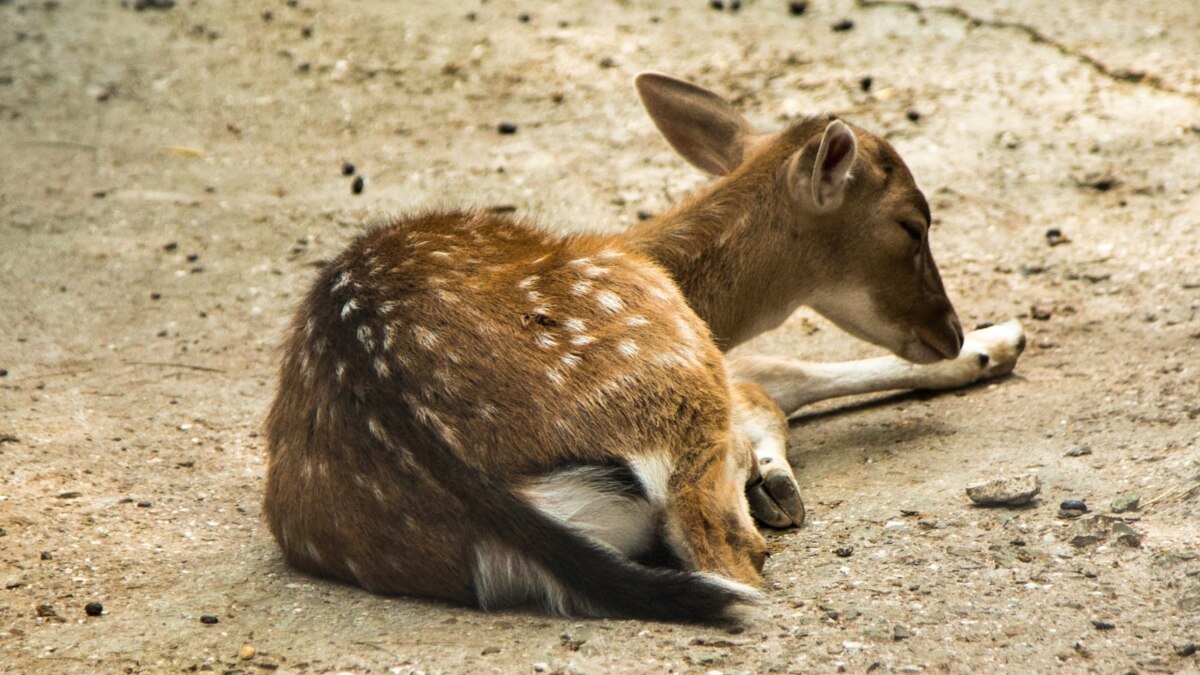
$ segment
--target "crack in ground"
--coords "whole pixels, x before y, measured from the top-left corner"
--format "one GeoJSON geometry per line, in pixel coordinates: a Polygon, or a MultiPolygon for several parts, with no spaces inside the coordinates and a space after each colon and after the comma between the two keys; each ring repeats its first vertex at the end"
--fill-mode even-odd
{"type": "Polygon", "coordinates": [[[862,8],[891,7],[905,9],[918,14],[926,12],[948,15],[963,21],[972,27],[986,27],[1011,30],[1023,33],[1034,43],[1050,46],[1063,55],[1074,59],[1088,66],[1101,75],[1117,82],[1145,85],[1157,90],[1200,100],[1200,92],[1181,89],[1166,82],[1158,75],[1127,68],[1115,68],[1086,53],[1074,49],[1027,24],[1000,19],[990,19],[978,17],[956,6],[936,5],[925,5],[909,0],[856,0],[856,4],[862,8]]]}

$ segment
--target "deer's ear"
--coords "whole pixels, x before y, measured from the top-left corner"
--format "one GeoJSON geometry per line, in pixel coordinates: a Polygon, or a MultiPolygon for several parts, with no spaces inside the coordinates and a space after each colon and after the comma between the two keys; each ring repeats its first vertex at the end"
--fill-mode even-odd
{"type": "Polygon", "coordinates": [[[674,149],[689,163],[714,176],[728,175],[743,161],[747,139],[755,133],[749,123],[725,100],[704,88],[658,73],[648,72],[639,74],[633,81],[645,109],[658,129],[674,149]]]}
{"type": "Polygon", "coordinates": [[[788,178],[796,197],[818,212],[832,211],[841,205],[856,160],[857,144],[853,131],[843,121],[835,120],[828,124],[818,144],[815,139],[809,145],[795,153],[789,164],[788,178]],[[813,145],[817,145],[814,157],[812,150],[813,145]]]}

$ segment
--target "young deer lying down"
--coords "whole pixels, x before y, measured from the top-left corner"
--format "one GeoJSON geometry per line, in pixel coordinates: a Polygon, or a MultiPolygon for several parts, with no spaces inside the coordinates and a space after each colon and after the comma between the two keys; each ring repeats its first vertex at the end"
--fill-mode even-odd
{"type": "Polygon", "coordinates": [[[322,272],[299,310],[285,346],[280,387],[266,423],[270,455],[264,511],[288,562],[303,570],[356,583],[371,591],[439,597],[488,608],[533,602],[555,613],[714,621],[755,598],[766,549],[752,517],[776,527],[801,524],[805,512],[785,451],[786,413],[817,398],[889,389],[958,387],[1012,369],[1024,341],[1015,321],[964,337],[928,247],[929,208],[905,165],[886,141],[829,115],[812,116],[774,134],[759,134],[722,98],[693,85],[649,72],[636,78],[637,91],[657,127],[682,157],[721,180],[672,210],[616,236],[550,234],[524,222],[480,212],[442,212],[401,219],[361,236],[322,272]],[[726,364],[721,352],[781,323],[799,305],[809,305],[847,331],[899,355],[842,364],[811,364],[783,358],[748,357],[726,364]]]}

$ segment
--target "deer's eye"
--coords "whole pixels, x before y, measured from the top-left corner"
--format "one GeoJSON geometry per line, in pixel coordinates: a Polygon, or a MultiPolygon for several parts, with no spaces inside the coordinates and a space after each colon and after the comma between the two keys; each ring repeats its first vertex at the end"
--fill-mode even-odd
{"type": "Polygon", "coordinates": [[[907,221],[901,221],[900,225],[905,231],[912,241],[918,244],[922,242],[923,238],[923,229],[915,223],[907,221]]]}

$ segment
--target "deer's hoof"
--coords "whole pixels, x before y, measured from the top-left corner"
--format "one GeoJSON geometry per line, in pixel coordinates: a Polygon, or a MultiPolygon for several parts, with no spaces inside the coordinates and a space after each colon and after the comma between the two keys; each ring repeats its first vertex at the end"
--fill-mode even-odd
{"type": "Polygon", "coordinates": [[[965,357],[972,359],[978,369],[977,379],[985,379],[997,377],[1011,373],[1026,345],[1026,337],[1021,323],[1015,319],[1004,323],[990,326],[968,333],[965,338],[961,354],[965,357]]]}
{"type": "Polygon", "coordinates": [[[765,474],[761,482],[748,489],[747,494],[752,514],[756,520],[768,527],[777,528],[800,527],[805,520],[806,512],[796,480],[788,471],[776,470],[765,474]]]}

